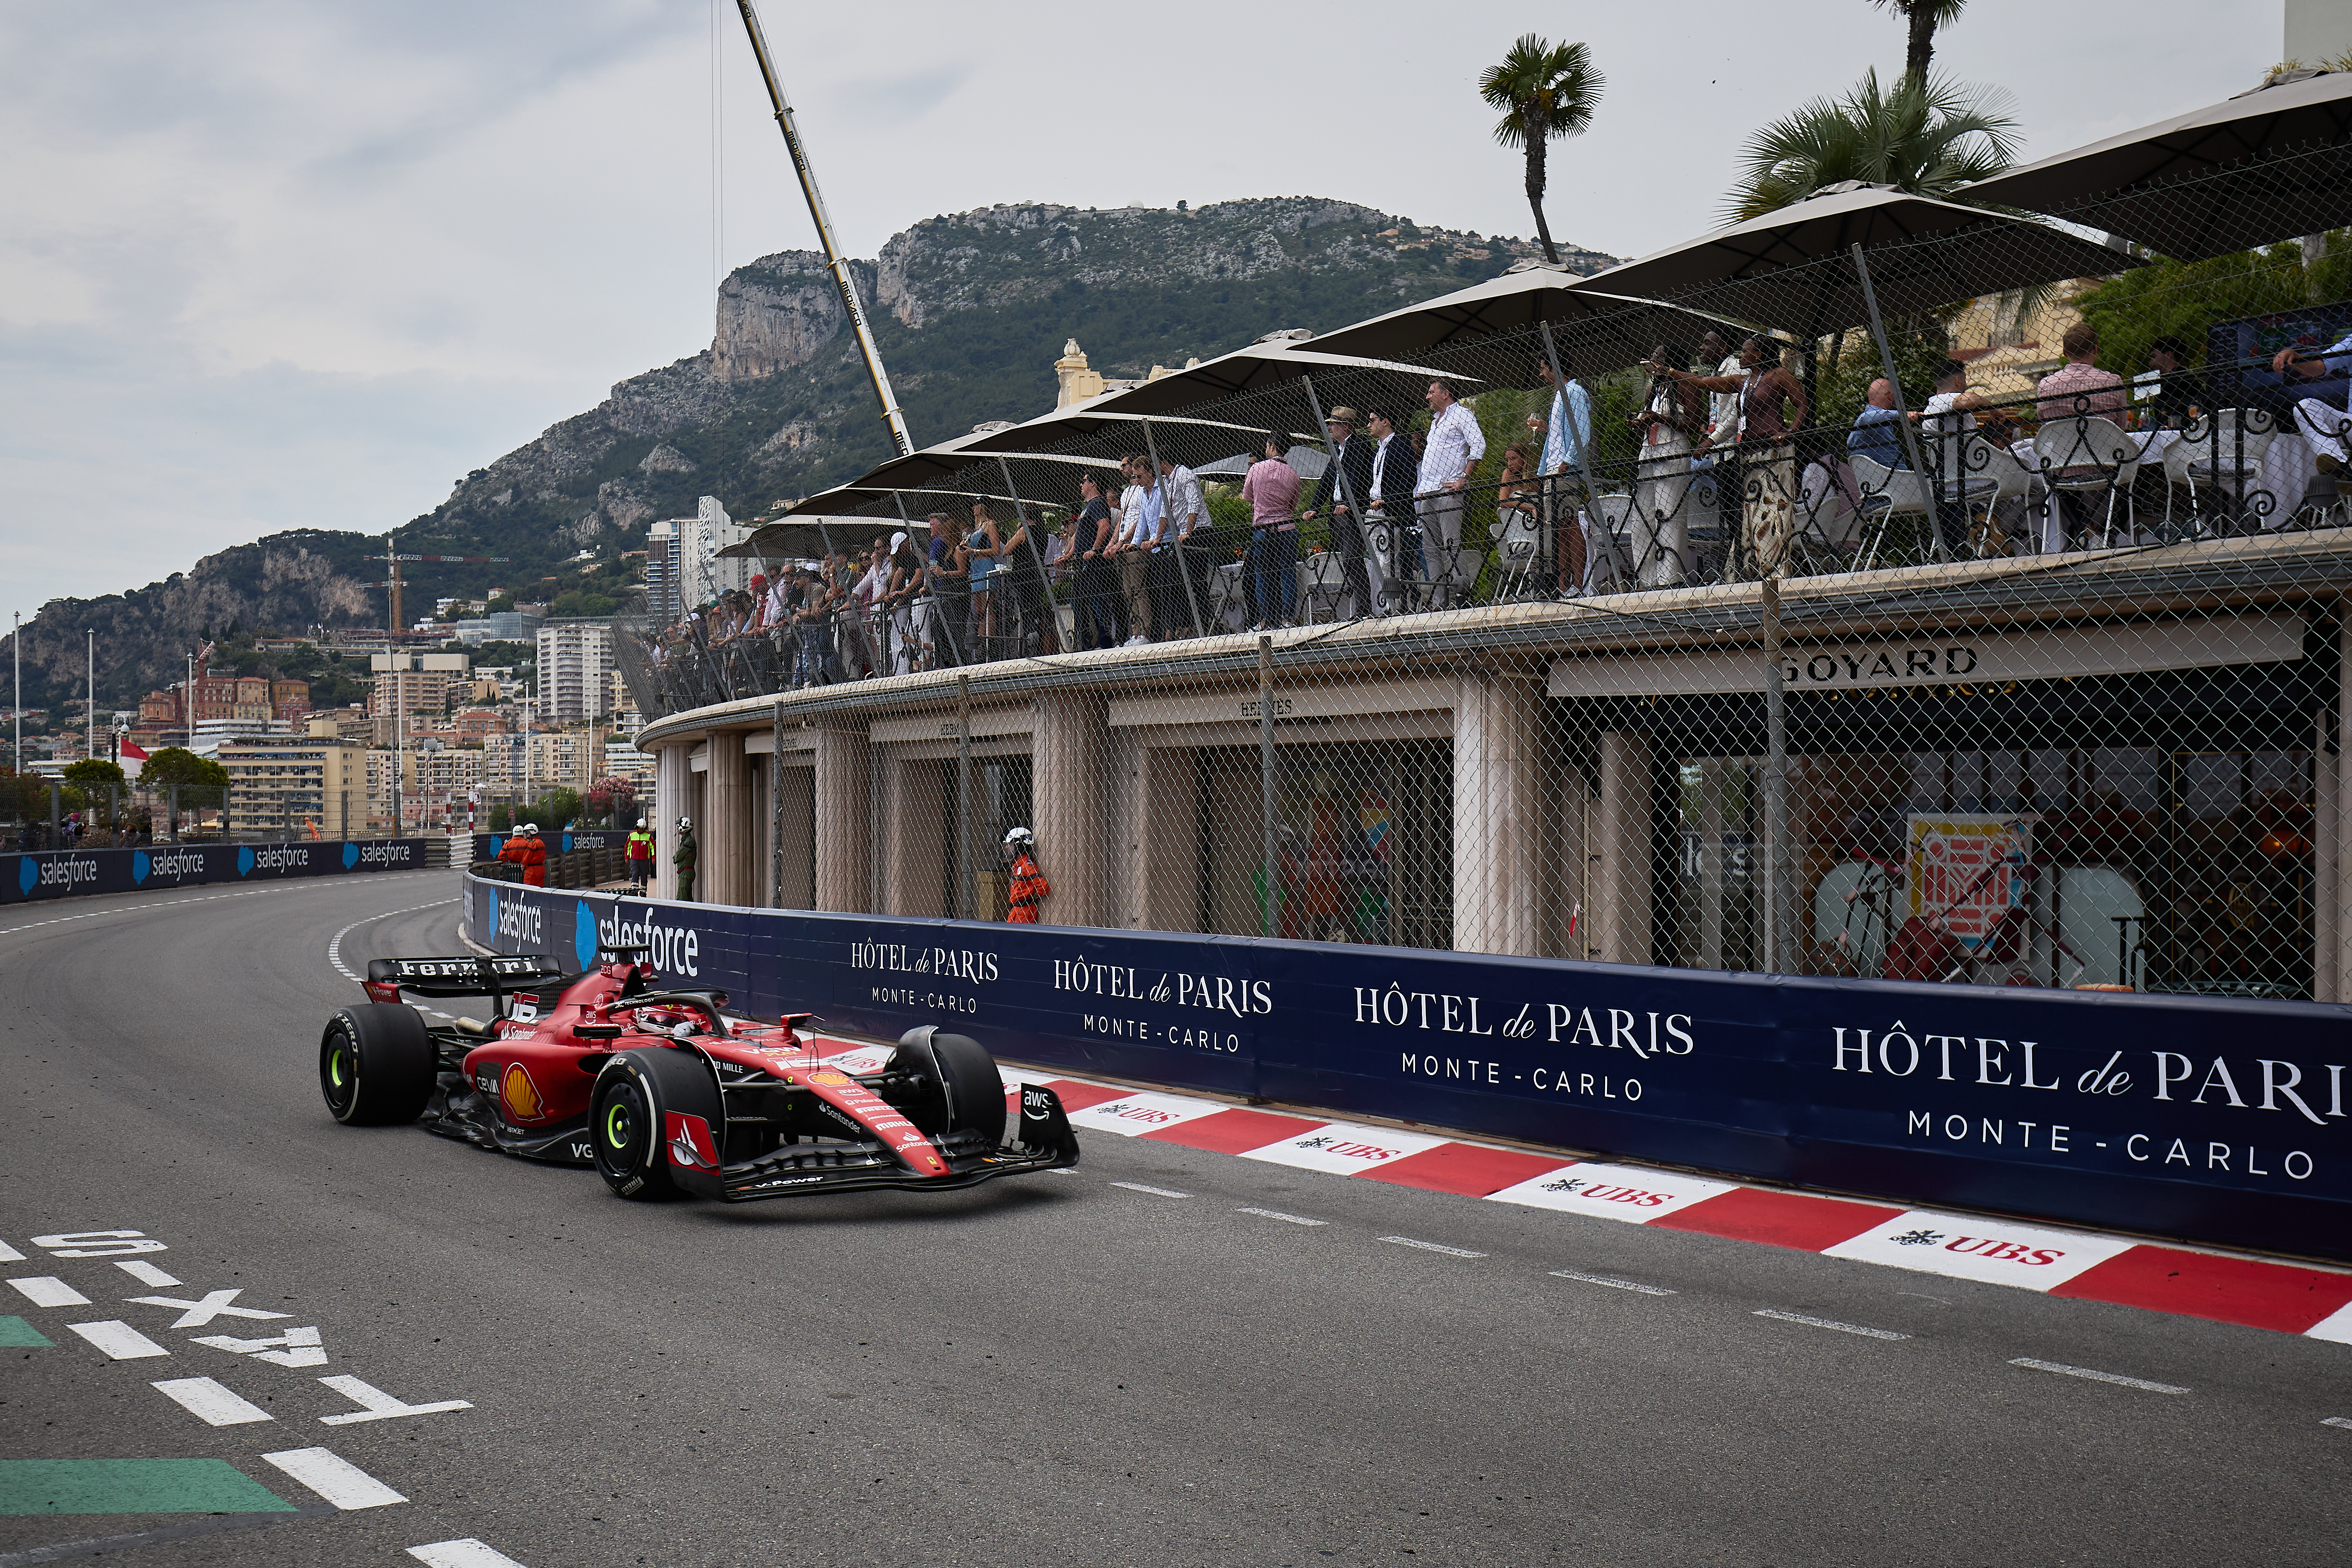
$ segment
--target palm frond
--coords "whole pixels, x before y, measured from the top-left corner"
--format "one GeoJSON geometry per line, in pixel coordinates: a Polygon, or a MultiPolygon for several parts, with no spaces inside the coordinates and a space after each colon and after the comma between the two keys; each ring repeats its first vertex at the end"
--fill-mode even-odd
{"type": "Polygon", "coordinates": [[[2021,144],[2012,98],[2002,89],[1976,87],[1938,77],[1923,81],[1906,75],[1883,86],[1873,69],[1842,98],[1816,98],[1782,119],[1757,129],[1741,147],[1741,179],[1726,199],[1725,212],[1730,221],[1744,221],[1802,199],[1820,188],[1850,180],[1885,184],[1916,195],[1941,198],[2012,165],[2021,144]]]}

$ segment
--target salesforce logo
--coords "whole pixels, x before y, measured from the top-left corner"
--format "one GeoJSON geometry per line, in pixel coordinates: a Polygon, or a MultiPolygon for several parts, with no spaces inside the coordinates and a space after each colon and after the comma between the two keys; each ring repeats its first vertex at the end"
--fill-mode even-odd
{"type": "Polygon", "coordinates": [[[347,870],[352,868],[358,863],[360,856],[360,847],[355,843],[346,841],[342,847],[342,864],[347,870]]]}
{"type": "Polygon", "coordinates": [[[699,933],[691,928],[667,926],[655,921],[653,909],[644,910],[640,920],[632,921],[625,908],[618,908],[612,917],[596,924],[596,933],[604,947],[642,946],[651,948],[651,961],[656,970],[666,975],[698,977],[699,933]]]}

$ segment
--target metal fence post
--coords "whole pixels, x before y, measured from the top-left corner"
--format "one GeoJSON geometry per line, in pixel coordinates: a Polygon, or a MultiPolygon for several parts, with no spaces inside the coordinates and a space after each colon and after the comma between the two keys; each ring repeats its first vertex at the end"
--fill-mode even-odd
{"type": "MultiPolygon", "coordinates": [[[[1858,242],[1852,246],[1852,254],[1867,308],[1872,334],[1878,349],[1884,373],[1893,390],[1897,427],[1906,453],[1923,488],[1929,509],[1928,522],[1934,560],[1946,559],[1940,515],[1942,476],[1930,476],[1922,460],[1922,450],[1911,420],[1881,316],[1863,246],[1858,242]]],[[[1963,475],[1949,476],[1957,495],[1963,493],[1963,475]]],[[[1938,443],[1939,459],[1945,445],[1938,443]]]]}
{"type": "Polygon", "coordinates": [[[48,786],[49,805],[48,814],[48,845],[53,848],[58,847],[61,830],[60,815],[60,785],[53,780],[48,786]]]}
{"type": "Polygon", "coordinates": [[[169,837],[171,841],[175,844],[181,841],[180,824],[179,788],[176,784],[170,786],[168,791],[170,820],[169,837]]]}
{"type": "Polygon", "coordinates": [[[1762,637],[1766,664],[1767,751],[1762,776],[1766,825],[1764,956],[1768,973],[1794,973],[1790,949],[1791,912],[1788,895],[1792,891],[1792,866],[1789,858],[1786,710],[1780,637],[1778,568],[1762,580],[1762,637]]]}
{"type": "Polygon", "coordinates": [[[970,676],[960,673],[958,679],[957,729],[958,732],[956,853],[957,889],[950,918],[971,919],[971,893],[972,862],[970,817],[971,814],[971,759],[970,719],[970,676]]]}
{"type": "Polygon", "coordinates": [[[1273,642],[1269,634],[1260,636],[1258,658],[1258,723],[1261,773],[1261,803],[1263,854],[1262,934],[1272,938],[1278,930],[1276,909],[1278,900],[1276,803],[1277,771],[1274,732],[1273,642]]]}
{"type": "Polygon", "coordinates": [[[782,757],[785,722],[785,704],[779,700],[774,705],[773,744],[769,767],[771,777],[771,872],[770,908],[782,908],[783,850],[782,837],[783,819],[782,757]]]}

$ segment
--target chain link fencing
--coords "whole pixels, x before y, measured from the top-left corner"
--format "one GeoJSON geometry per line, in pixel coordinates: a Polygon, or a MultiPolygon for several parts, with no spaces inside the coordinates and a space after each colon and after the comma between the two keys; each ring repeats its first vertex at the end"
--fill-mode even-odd
{"type": "MultiPolygon", "coordinates": [[[[1104,405],[971,442],[926,481],[824,503],[826,558],[766,563],[761,593],[615,628],[618,663],[664,756],[663,814],[703,823],[701,896],[719,900],[992,921],[1012,916],[1007,830],[1034,828],[1050,921],[1732,970],[2329,1000],[2346,992],[2339,760],[2352,526],[2344,481],[2352,353],[2352,232],[2187,262],[2132,255],[2044,222],[1999,216],[1736,268],[1683,289],[1374,351],[1377,322],[1305,343],[1288,364],[1142,416],[1104,405]]],[[[2227,174],[2293,230],[2298,153],[2227,174]]]]}

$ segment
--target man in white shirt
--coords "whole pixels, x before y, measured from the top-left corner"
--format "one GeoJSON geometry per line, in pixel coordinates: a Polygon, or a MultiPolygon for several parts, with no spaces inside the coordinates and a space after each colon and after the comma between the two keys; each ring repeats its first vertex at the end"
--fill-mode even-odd
{"type": "Polygon", "coordinates": [[[1431,381],[1424,398],[1433,414],[1420,468],[1419,510],[1425,543],[1434,549],[1437,557],[1433,593],[1433,607],[1451,607],[1465,584],[1460,584],[1461,534],[1471,470],[1486,455],[1486,440],[1475,415],[1458,401],[1451,383],[1442,378],[1431,381]]]}
{"type": "Polygon", "coordinates": [[[1155,613],[1163,636],[1174,636],[1194,626],[1193,605],[1206,601],[1207,532],[1209,517],[1202,487],[1194,472],[1162,453],[1158,459],[1166,513],[1160,530],[1161,547],[1156,553],[1155,613]],[[1197,541],[1192,538],[1197,528],[1202,532],[1197,541]],[[1193,580],[1188,594],[1186,577],[1193,580]]]}
{"type": "Polygon", "coordinates": [[[1130,635],[1125,647],[1150,643],[1152,626],[1148,576],[1150,552],[1157,544],[1160,531],[1156,486],[1147,484],[1149,463],[1142,456],[1131,455],[1122,459],[1122,470],[1128,481],[1120,500],[1118,529],[1108,552],[1117,563],[1123,595],[1128,605],[1130,635]]]}
{"type": "Polygon", "coordinates": [[[1562,387],[1549,356],[1538,357],[1535,366],[1541,380],[1554,388],[1549,417],[1540,422],[1542,447],[1538,468],[1542,525],[1552,533],[1557,587],[1563,596],[1582,591],[1587,576],[1583,512],[1586,498],[1582,477],[1591,437],[1591,398],[1584,384],[1571,377],[1562,387]]]}

